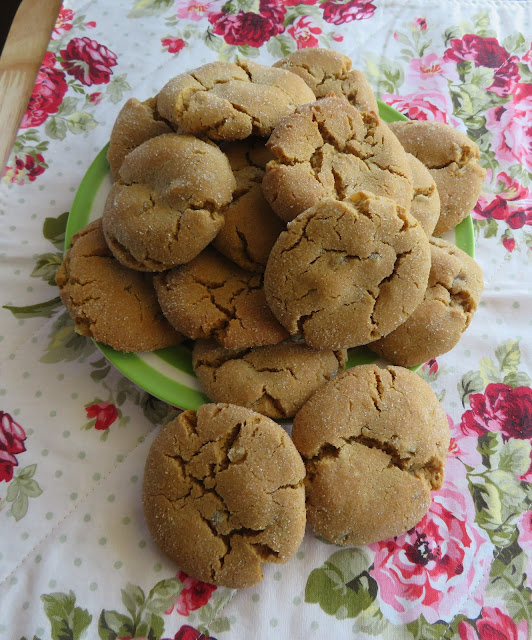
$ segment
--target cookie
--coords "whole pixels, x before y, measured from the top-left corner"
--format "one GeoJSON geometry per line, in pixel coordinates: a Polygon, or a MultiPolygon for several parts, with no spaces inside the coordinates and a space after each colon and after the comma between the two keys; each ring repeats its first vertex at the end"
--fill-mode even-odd
{"type": "Polygon", "coordinates": [[[344,99],[332,96],[298,108],[295,113],[283,119],[273,132],[267,145],[276,158],[267,165],[262,187],[265,197],[277,214],[287,222],[325,198],[333,197],[341,201],[353,192],[365,190],[394,199],[399,204],[409,210],[413,193],[411,173],[406,154],[396,138],[376,114],[359,111],[344,99]]]}
{"type": "Polygon", "coordinates": [[[413,187],[413,198],[411,203],[410,212],[412,216],[418,220],[428,237],[432,235],[440,215],[440,199],[436,184],[429,171],[421,161],[411,154],[407,152],[407,156],[412,173],[413,187]]]}
{"type": "Polygon", "coordinates": [[[476,310],[483,287],[483,278],[480,266],[467,254],[449,242],[438,238],[430,238],[431,256],[431,267],[427,289],[423,301],[403,324],[385,337],[368,345],[371,350],[392,363],[408,367],[420,364],[450,351],[459,341],[463,333],[467,329],[476,310]]]}
{"type": "Polygon", "coordinates": [[[90,337],[119,351],[128,352],[144,352],[180,344],[182,338],[166,320],[159,306],[153,286],[152,275],[129,270],[116,260],[106,244],[102,229],[101,218],[92,222],[73,236],[71,247],[66,253],[56,275],[60,296],[74,322],[76,333],[90,337]]]}
{"type": "Polygon", "coordinates": [[[157,96],[157,107],[161,115],[171,123],[189,133],[205,135],[214,140],[241,140],[253,135],[268,137],[281,118],[293,112],[296,106],[315,100],[314,94],[298,76],[282,69],[276,69],[258,64],[248,60],[239,60],[235,63],[218,61],[210,63],[192,71],[178,75],[167,83],[157,96]]]}
{"type": "Polygon", "coordinates": [[[315,348],[341,349],[366,344],[391,332],[408,317],[422,300],[427,284],[430,265],[430,253],[428,239],[418,222],[393,201],[367,192],[360,192],[341,202],[333,199],[324,200],[290,222],[273,247],[264,276],[264,288],[268,304],[279,321],[292,335],[302,335],[307,344],[315,348]]]}
{"type": "Polygon", "coordinates": [[[332,93],[338,97],[343,97],[355,107],[363,111],[372,111],[378,114],[378,105],[374,94],[366,78],[362,72],[352,68],[352,61],[348,56],[333,50],[322,48],[306,48],[293,52],[272,66],[288,70],[302,78],[317,98],[325,97],[332,93]]]}
{"type": "Polygon", "coordinates": [[[271,249],[277,238],[285,226],[266,201],[262,193],[261,185],[265,170],[266,163],[271,157],[263,139],[251,138],[245,141],[232,142],[223,144],[221,148],[228,158],[236,180],[236,189],[233,195],[233,200],[222,211],[225,220],[224,225],[213,242],[214,248],[245,270],[259,273],[263,273],[271,249]]]}
{"type": "Polygon", "coordinates": [[[430,386],[410,370],[392,366],[382,369],[374,365],[360,365],[349,370],[317,391],[295,416],[292,434],[293,441],[304,460],[307,473],[305,478],[308,522],[316,532],[331,542],[343,545],[365,545],[399,535],[416,525],[428,510],[431,503],[431,490],[441,489],[450,434],[446,415],[430,386]]]}
{"type": "Polygon", "coordinates": [[[260,275],[244,271],[214,250],[209,247],[190,263],[155,276],[154,282],[160,304],[167,318],[174,327],[191,339],[214,338],[223,346],[229,349],[274,344],[289,336],[274,317],[266,303],[260,275]]]}
{"type": "Polygon", "coordinates": [[[126,155],[131,151],[147,140],[165,133],[171,133],[172,129],[167,122],[161,119],[156,109],[156,98],[151,98],[141,103],[137,98],[130,98],[124,105],[118,115],[112,130],[107,156],[114,181],[119,179],[119,170],[126,155]]]}
{"type": "Polygon", "coordinates": [[[299,455],[286,432],[272,420],[248,409],[228,404],[205,404],[195,411],[186,411],[164,427],[153,442],[146,462],[143,489],[143,505],[147,524],[157,546],[187,574],[202,581],[231,588],[244,588],[260,582],[263,577],[262,564],[270,562],[285,563],[296,551],[302,540],[305,528],[304,466],[299,455]]]}
{"type": "Polygon", "coordinates": [[[227,158],[216,146],[188,135],[164,134],[146,141],[127,155],[119,171],[120,179],[113,185],[107,199],[103,214],[103,227],[107,242],[116,258],[124,265],[134,269],[148,271],[162,271],[191,260],[212,241],[223,224],[222,208],[231,201],[236,183],[227,158]]]}
{"type": "Polygon", "coordinates": [[[225,349],[212,340],[197,340],[193,350],[193,367],[200,383],[210,399],[214,402],[227,402],[250,408],[262,414],[276,419],[289,418],[294,416],[311,394],[345,369],[347,354],[345,350],[315,350],[301,343],[288,340],[278,344],[248,349],[225,349]]]}
{"type": "Polygon", "coordinates": [[[399,121],[388,124],[406,150],[420,160],[429,170],[437,186],[441,205],[441,213],[433,234],[438,236],[452,229],[471,213],[479,197],[487,171],[478,164],[480,155],[477,145],[464,134],[446,123],[430,121],[399,121]]]}

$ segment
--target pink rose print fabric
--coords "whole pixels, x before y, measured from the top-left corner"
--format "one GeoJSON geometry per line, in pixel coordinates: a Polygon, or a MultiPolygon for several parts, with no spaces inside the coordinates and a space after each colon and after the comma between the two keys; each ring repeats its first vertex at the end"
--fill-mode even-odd
{"type": "Polygon", "coordinates": [[[38,73],[35,86],[26,111],[21,122],[21,128],[37,127],[44,123],[50,114],[57,113],[61,104],[63,98],[68,88],[63,71],[57,69],[56,65],[57,61],[56,56],[50,52],[46,52],[42,64],[38,73]]]}
{"type": "Polygon", "coordinates": [[[528,626],[527,622],[523,620],[517,625],[509,615],[497,607],[483,607],[480,619],[476,621],[475,626],[470,623],[463,621],[459,623],[458,629],[460,640],[526,640],[529,638],[528,633],[528,626]]]}
{"type": "Polygon", "coordinates": [[[187,616],[192,612],[200,608],[209,602],[213,592],[218,588],[213,585],[205,583],[189,576],[184,571],[179,571],[177,575],[178,579],[183,583],[184,587],[174,605],[164,613],[169,614],[176,610],[181,616],[187,616]]]}
{"type": "Polygon", "coordinates": [[[96,430],[106,430],[115,422],[118,417],[118,411],[116,407],[113,403],[104,401],[85,407],[86,415],[89,419],[95,418],[95,422],[94,426],[96,430]]]}
{"type": "Polygon", "coordinates": [[[65,49],[61,50],[61,54],[63,58],[61,64],[68,74],[74,77],[84,85],[89,86],[96,84],[104,84],[109,82],[112,72],[111,68],[117,64],[117,56],[105,46],[87,37],[81,38],[72,38],[65,49]]]}
{"type": "Polygon", "coordinates": [[[517,528],[519,533],[518,538],[518,543],[527,556],[528,560],[526,570],[526,584],[528,588],[532,589],[532,510],[529,510],[522,513],[517,522],[517,528]]]}
{"type": "Polygon", "coordinates": [[[27,436],[23,428],[7,413],[0,411],[0,481],[9,482],[13,477],[14,467],[18,466],[17,454],[23,453],[26,449],[24,442],[27,436]]]}

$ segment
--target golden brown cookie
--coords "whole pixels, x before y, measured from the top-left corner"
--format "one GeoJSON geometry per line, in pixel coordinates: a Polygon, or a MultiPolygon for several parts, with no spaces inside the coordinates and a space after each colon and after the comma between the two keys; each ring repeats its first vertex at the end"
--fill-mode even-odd
{"type": "Polygon", "coordinates": [[[399,204],[409,211],[413,193],[411,173],[406,154],[396,138],[376,114],[359,111],[344,99],[330,96],[298,108],[294,114],[283,119],[273,132],[267,145],[276,158],[268,164],[263,183],[263,192],[274,210],[283,220],[288,221],[325,198],[333,197],[341,201],[353,192],[365,190],[394,199],[399,204]]]}
{"type": "Polygon", "coordinates": [[[388,124],[406,150],[420,160],[429,170],[437,186],[441,204],[441,214],[433,234],[438,236],[452,229],[471,213],[479,196],[487,171],[478,164],[480,155],[477,145],[463,133],[444,123],[431,121],[399,121],[388,124]]]}
{"type": "Polygon", "coordinates": [[[143,102],[131,97],[124,105],[119,113],[112,129],[107,157],[109,162],[112,175],[114,180],[119,180],[119,170],[126,155],[131,151],[147,140],[165,133],[171,133],[172,129],[167,122],[161,119],[156,109],[156,98],[151,98],[143,102]]]}
{"type": "Polygon", "coordinates": [[[127,352],[144,352],[179,344],[182,338],[166,320],[157,301],[151,275],[129,270],[116,260],[106,244],[102,229],[101,219],[92,222],[73,236],[71,247],[66,253],[56,275],[60,296],[75,324],[75,330],[82,335],[90,337],[117,350],[127,352]]]}
{"type": "Polygon", "coordinates": [[[199,256],[189,263],[156,276],[154,282],[160,304],[166,316],[172,325],[186,336],[193,339],[214,337],[225,348],[238,348],[274,344],[287,338],[287,333],[274,317],[266,303],[260,275],[244,271],[211,248],[207,248],[199,256]]]}
{"type": "Polygon", "coordinates": [[[430,253],[428,239],[418,222],[393,201],[367,192],[360,192],[341,202],[332,199],[324,200],[290,222],[273,247],[264,275],[264,288],[268,304],[279,321],[292,335],[301,334],[307,344],[315,348],[347,348],[366,344],[389,333],[406,319],[423,299],[430,267],[430,253]]]}
{"type": "Polygon", "coordinates": [[[119,171],[120,180],[113,185],[106,202],[103,215],[103,229],[109,246],[118,260],[130,268],[147,271],[162,271],[191,260],[212,241],[223,224],[222,208],[231,201],[236,184],[227,157],[214,145],[188,135],[164,134],[148,140],[127,155],[119,171]]]}
{"type": "Polygon", "coordinates": [[[286,432],[272,420],[248,409],[228,404],[205,404],[195,411],[186,411],[164,427],[152,444],[146,463],[143,490],[143,505],[147,524],[158,547],[188,574],[202,581],[232,588],[244,588],[260,582],[263,578],[262,565],[266,562],[284,563],[295,553],[303,538],[305,527],[304,467],[300,457],[286,432]]]}
{"type": "Polygon", "coordinates": [[[212,340],[197,340],[193,350],[193,367],[200,383],[210,399],[214,402],[227,402],[243,406],[275,419],[290,418],[294,416],[311,394],[345,369],[347,354],[346,350],[315,350],[301,343],[288,340],[278,344],[248,349],[225,349],[212,340]]]}
{"type": "Polygon", "coordinates": [[[436,184],[429,171],[416,157],[409,153],[406,154],[411,168],[414,194],[411,205],[410,212],[414,218],[418,220],[428,237],[432,235],[440,215],[440,200],[436,184]]]}
{"type": "Polygon", "coordinates": [[[294,443],[304,459],[306,469],[307,519],[312,528],[328,540],[341,545],[364,545],[399,535],[417,524],[428,510],[431,502],[431,491],[442,487],[446,457],[450,436],[446,415],[430,386],[410,370],[392,366],[382,369],[374,365],[360,365],[349,370],[317,391],[296,415],[292,433],[294,443]]]}
{"type": "Polygon", "coordinates": [[[251,137],[249,140],[226,143],[221,146],[222,151],[227,155],[236,180],[236,189],[233,195],[233,200],[222,211],[225,220],[224,225],[217,235],[213,243],[217,250],[245,270],[259,273],[263,272],[271,249],[277,238],[285,226],[266,201],[262,193],[261,185],[267,161],[272,157],[265,145],[265,140],[251,137]]]}
{"type": "Polygon", "coordinates": [[[192,71],[178,75],[167,83],[157,96],[157,107],[161,115],[175,126],[179,126],[188,133],[205,135],[215,140],[241,140],[253,135],[268,137],[281,118],[293,112],[296,106],[315,100],[314,94],[298,76],[282,69],[275,69],[242,59],[235,63],[218,61],[207,64],[192,71]]]}
{"type": "Polygon", "coordinates": [[[363,111],[372,111],[378,114],[378,105],[374,94],[366,78],[362,72],[352,68],[352,61],[348,56],[333,50],[322,48],[306,48],[293,52],[272,66],[288,70],[302,78],[317,98],[325,97],[332,93],[339,97],[344,97],[354,106],[363,111]]]}
{"type": "Polygon", "coordinates": [[[480,266],[467,254],[449,242],[438,238],[430,238],[431,266],[427,290],[423,301],[403,324],[385,337],[368,345],[370,349],[390,362],[404,366],[414,366],[448,352],[458,343],[463,333],[467,329],[476,310],[483,287],[483,278],[480,266]]]}

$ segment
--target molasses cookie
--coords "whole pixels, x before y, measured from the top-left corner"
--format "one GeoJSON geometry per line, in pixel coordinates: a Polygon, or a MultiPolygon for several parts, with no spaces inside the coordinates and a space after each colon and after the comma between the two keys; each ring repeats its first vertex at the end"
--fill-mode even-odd
{"type": "Polygon", "coordinates": [[[153,286],[151,275],[129,270],[116,260],[106,244],[102,229],[101,219],[92,222],[73,236],[71,247],[66,253],[56,275],[60,296],[75,324],[76,333],[93,338],[117,350],[125,352],[144,352],[179,344],[182,338],[167,321],[159,307],[153,286]]]}
{"type": "Polygon", "coordinates": [[[483,278],[480,266],[467,254],[449,242],[438,238],[430,238],[431,266],[428,285],[423,302],[418,306],[406,322],[385,337],[368,345],[371,350],[392,363],[404,366],[417,365],[448,352],[458,343],[463,333],[467,329],[476,310],[483,287],[483,278]]]}
{"type": "Polygon", "coordinates": [[[268,304],[279,321],[292,335],[302,335],[307,344],[315,348],[341,349],[362,345],[388,334],[406,319],[423,299],[430,267],[430,253],[428,239],[418,222],[394,201],[366,192],[359,192],[341,202],[333,199],[324,200],[290,222],[273,247],[264,275],[264,288],[268,304]]]}
{"type": "Polygon", "coordinates": [[[378,105],[374,94],[366,78],[362,72],[352,68],[352,61],[348,56],[333,50],[322,48],[306,48],[293,52],[272,66],[288,70],[302,78],[317,98],[325,97],[332,93],[338,97],[343,97],[355,107],[362,111],[372,111],[378,114],[378,105]]]}
{"type": "Polygon", "coordinates": [[[308,522],[315,531],[332,542],[343,545],[364,545],[399,535],[417,524],[428,510],[431,503],[431,491],[442,487],[447,452],[450,436],[446,415],[430,386],[410,370],[392,366],[382,369],[374,365],[360,365],[349,370],[317,391],[295,416],[292,434],[293,441],[304,460],[307,473],[305,478],[308,522]]]}
{"type": "Polygon", "coordinates": [[[268,137],[281,118],[293,112],[296,106],[315,100],[314,95],[301,78],[287,71],[265,66],[243,59],[235,63],[218,61],[210,63],[192,71],[178,75],[167,83],[157,96],[157,107],[161,115],[171,123],[189,133],[205,135],[214,140],[241,140],[253,135],[268,137]]]}
{"type": "Polygon", "coordinates": [[[260,275],[244,271],[211,248],[207,248],[196,258],[187,264],[156,276],[154,282],[160,305],[171,324],[190,339],[214,338],[223,346],[230,349],[274,344],[288,337],[287,333],[274,317],[266,303],[260,275]]]}
{"type": "Polygon", "coordinates": [[[433,234],[438,236],[452,229],[471,213],[479,196],[487,171],[478,164],[480,155],[477,145],[463,133],[444,123],[431,121],[398,121],[389,124],[390,129],[394,132],[405,149],[421,161],[429,170],[437,186],[441,204],[441,213],[433,234]]]}
{"type": "Polygon", "coordinates": [[[215,402],[228,402],[249,408],[275,419],[289,418],[293,417],[312,393],[344,370],[347,357],[346,351],[316,350],[309,347],[304,344],[287,340],[278,344],[247,349],[225,349],[213,341],[198,340],[194,345],[193,356],[193,367],[200,383],[211,400],[215,402]]]}
{"type": "Polygon", "coordinates": [[[243,141],[226,143],[221,146],[222,151],[227,155],[236,180],[236,189],[233,195],[233,200],[223,209],[224,225],[217,235],[213,243],[217,250],[245,270],[259,273],[263,272],[271,249],[277,238],[285,226],[264,198],[261,187],[267,161],[272,157],[265,145],[265,141],[256,137],[243,141]]]}
{"type": "Polygon", "coordinates": [[[440,200],[438,191],[435,182],[427,168],[416,157],[409,153],[406,154],[411,168],[414,192],[410,210],[411,215],[418,220],[428,237],[432,235],[440,215],[440,200]]]}
{"type": "Polygon", "coordinates": [[[202,581],[231,588],[244,588],[260,582],[263,577],[262,565],[266,562],[284,563],[295,553],[303,538],[305,526],[304,466],[298,453],[286,432],[272,420],[248,409],[228,404],[205,404],[196,411],[187,411],[165,426],[153,442],[146,462],[143,489],[143,507],[148,527],[158,547],[186,573],[202,581]]]}
{"type": "Polygon", "coordinates": [[[119,179],[119,170],[126,155],[131,151],[147,140],[165,133],[171,133],[172,129],[167,122],[161,119],[156,110],[156,98],[151,98],[141,103],[137,98],[130,98],[124,105],[119,113],[112,129],[107,157],[109,162],[112,175],[115,181],[119,179]]]}
{"type": "Polygon", "coordinates": [[[146,271],[162,271],[191,260],[212,241],[223,224],[222,208],[231,201],[236,184],[227,157],[214,145],[188,135],[164,134],[146,141],[127,155],[119,171],[120,179],[113,185],[106,202],[103,215],[103,229],[109,246],[118,260],[130,268],[146,271]]]}
{"type": "Polygon", "coordinates": [[[325,198],[330,197],[342,200],[351,193],[364,190],[388,197],[409,210],[413,194],[411,171],[406,155],[399,142],[386,125],[376,114],[359,111],[344,99],[335,97],[328,97],[298,108],[295,113],[283,119],[273,132],[267,145],[276,158],[267,165],[262,187],[266,198],[274,210],[283,220],[288,221],[325,198]]]}

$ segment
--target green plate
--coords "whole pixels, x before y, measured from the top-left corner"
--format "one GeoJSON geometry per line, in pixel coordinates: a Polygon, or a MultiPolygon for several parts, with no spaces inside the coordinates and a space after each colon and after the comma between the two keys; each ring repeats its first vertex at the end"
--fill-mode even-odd
{"type": "MultiPolygon", "coordinates": [[[[191,350],[183,346],[167,348],[148,353],[133,354],[120,352],[100,343],[96,343],[98,347],[111,363],[136,384],[160,399],[182,409],[195,409],[209,400],[203,392],[193,372],[191,350]]],[[[66,229],[65,250],[69,245],[73,235],[91,221],[101,217],[106,198],[112,184],[112,180],[106,155],[107,145],[97,155],[84,177],[75,196],[66,229]]],[[[472,220],[470,216],[444,237],[455,244],[474,258],[474,236],[472,220]]],[[[348,367],[380,361],[368,348],[360,347],[349,351],[348,367]]],[[[379,101],[379,113],[386,122],[408,119],[391,107],[379,101]]]]}

